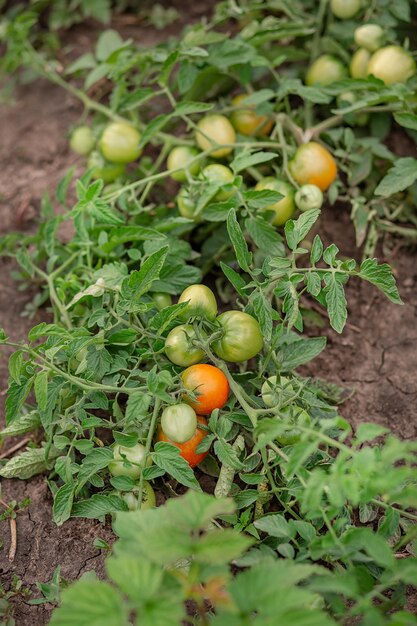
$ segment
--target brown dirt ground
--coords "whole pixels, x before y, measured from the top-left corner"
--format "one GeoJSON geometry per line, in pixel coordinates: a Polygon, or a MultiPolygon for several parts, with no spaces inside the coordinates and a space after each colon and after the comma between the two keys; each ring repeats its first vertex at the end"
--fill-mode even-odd
{"type": "MultiPolygon", "coordinates": [[[[417,271],[415,250],[402,248],[390,261],[394,266],[404,303],[402,307],[392,305],[367,283],[351,282],[347,290],[350,316],[348,325],[342,337],[327,329],[328,350],[303,372],[356,389],[356,393],[343,408],[342,414],[355,425],[362,421],[375,421],[390,427],[398,436],[409,438],[417,435],[416,403],[417,397],[417,378],[415,364],[417,345],[416,317],[417,313],[417,271]]],[[[41,80],[17,89],[15,107],[1,106],[0,113],[2,132],[0,151],[0,235],[18,229],[33,229],[41,198],[47,188],[52,193],[57,182],[76,160],[67,148],[66,133],[71,124],[76,122],[80,112],[79,104],[60,89],[41,80]]],[[[36,592],[35,581],[49,582],[56,565],[61,564],[64,579],[75,579],[86,570],[93,569],[102,575],[104,555],[93,547],[93,538],[100,537],[111,540],[111,527],[87,520],[71,520],[58,529],[51,521],[51,497],[43,476],[28,482],[5,480],[1,484],[3,500],[31,498],[31,505],[17,519],[17,554],[12,564],[7,559],[10,542],[9,522],[0,522],[0,535],[5,543],[0,555],[0,580],[8,589],[12,572],[18,575],[27,587],[36,592]]],[[[14,265],[8,260],[0,259],[0,324],[14,340],[24,338],[29,328],[43,317],[41,312],[36,320],[19,317],[31,295],[18,291],[11,275],[14,265]]],[[[352,228],[346,211],[328,208],[319,230],[327,242],[334,241],[344,255],[357,255],[352,228]]],[[[17,626],[42,626],[48,622],[52,606],[30,606],[21,595],[13,600],[17,626]]],[[[151,29],[124,24],[131,30],[128,34],[144,44],[153,42],[163,34],[150,34],[151,29]]],[[[79,48],[88,47],[92,32],[79,27],[71,31],[71,42],[79,48]]],[[[0,355],[0,404],[3,405],[7,380],[7,354],[3,349],[0,355]]]]}

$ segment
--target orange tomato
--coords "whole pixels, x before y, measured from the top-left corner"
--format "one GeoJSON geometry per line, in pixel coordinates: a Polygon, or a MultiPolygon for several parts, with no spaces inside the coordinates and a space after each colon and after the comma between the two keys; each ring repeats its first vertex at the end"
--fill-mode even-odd
{"type": "MultiPolygon", "coordinates": [[[[240,108],[232,112],[230,119],[235,129],[241,134],[247,136],[257,136],[268,135],[271,131],[273,127],[273,121],[266,116],[257,114],[253,105],[246,105],[247,108],[240,108]]],[[[249,94],[241,94],[232,99],[232,105],[236,107],[241,106],[246,106],[242,102],[249,94]]]]}
{"type": "Polygon", "coordinates": [[[189,367],[182,373],[182,381],[186,389],[195,393],[197,398],[194,402],[187,394],[183,398],[199,415],[210,415],[215,408],[221,409],[226,404],[229,393],[229,384],[225,375],[219,368],[209,364],[197,364],[189,367]]]}
{"type": "Polygon", "coordinates": [[[312,141],[300,146],[297,150],[295,156],[289,164],[290,171],[293,177],[300,185],[309,184],[313,184],[323,191],[327,190],[328,188],[335,179],[337,175],[337,166],[333,157],[329,151],[319,143],[312,141]]]}
{"type": "MultiPolygon", "coordinates": [[[[199,464],[207,455],[208,451],[201,453],[197,453],[196,449],[208,432],[197,427],[194,435],[187,441],[183,443],[176,443],[170,440],[163,431],[161,427],[158,430],[156,438],[158,442],[167,442],[177,447],[180,451],[180,456],[186,460],[191,468],[193,468],[199,464]]],[[[198,425],[199,424],[207,426],[207,420],[202,416],[197,416],[198,425]]]]}

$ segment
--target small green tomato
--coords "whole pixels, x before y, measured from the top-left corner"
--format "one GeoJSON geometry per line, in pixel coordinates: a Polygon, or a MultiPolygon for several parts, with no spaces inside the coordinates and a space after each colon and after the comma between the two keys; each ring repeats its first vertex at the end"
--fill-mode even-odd
{"type": "Polygon", "coordinates": [[[340,19],[349,19],[355,16],[361,8],[362,5],[361,0],[331,0],[330,5],[331,10],[334,15],[340,19]]]}
{"type": "Polygon", "coordinates": [[[106,126],[99,141],[99,147],[105,159],[113,163],[124,164],[134,161],[139,157],[142,151],[139,147],[141,136],[139,132],[130,124],[126,122],[112,122],[106,126]]]}
{"type": "Polygon", "coordinates": [[[306,85],[310,86],[319,85],[327,85],[339,80],[341,80],[347,77],[347,70],[344,64],[339,59],[332,55],[327,54],[323,54],[315,60],[309,68],[306,75],[305,80],[306,85]]]}
{"type": "Polygon", "coordinates": [[[195,284],[186,288],[181,294],[177,303],[182,303],[187,302],[188,304],[185,310],[181,314],[182,319],[187,320],[191,317],[197,316],[206,318],[213,321],[216,317],[218,308],[215,296],[212,290],[204,284],[195,284]]]}
{"type": "Polygon", "coordinates": [[[288,401],[289,398],[294,395],[294,389],[290,381],[287,377],[281,376],[278,384],[278,377],[274,375],[268,378],[262,385],[261,392],[262,399],[265,405],[269,408],[276,406],[281,401],[288,401]]]}
{"type": "Polygon", "coordinates": [[[172,305],[172,298],[170,294],[166,293],[157,292],[152,294],[152,298],[155,304],[157,309],[160,311],[172,305]]]}
{"type": "MultiPolygon", "coordinates": [[[[219,185],[224,185],[232,183],[234,179],[234,175],[231,169],[221,164],[211,164],[202,169],[201,176],[209,183],[219,185]]],[[[219,190],[214,197],[213,200],[221,202],[229,199],[234,193],[234,191],[219,190]]]]}
{"type": "MultiPolygon", "coordinates": [[[[145,446],[138,444],[131,447],[123,446],[116,444],[113,449],[113,460],[109,462],[108,467],[110,473],[114,476],[128,476],[134,479],[140,478],[139,477],[144,464],[145,454],[146,453],[145,446]]],[[[152,458],[148,455],[146,463],[146,467],[152,464],[152,458]]]]}
{"type": "Polygon", "coordinates": [[[366,78],[369,73],[368,68],[369,62],[371,58],[371,53],[367,49],[363,48],[359,48],[353,55],[349,67],[350,73],[353,78],[366,78]]]}
{"type": "Polygon", "coordinates": [[[185,403],[180,403],[165,408],[161,417],[161,427],[166,436],[175,443],[184,443],[189,440],[194,436],[197,426],[197,417],[196,413],[192,407],[185,403]]]}
{"type": "Polygon", "coordinates": [[[324,196],[323,198],[323,193],[320,188],[313,184],[307,184],[300,187],[297,191],[295,195],[295,203],[297,207],[300,211],[307,211],[311,209],[319,209],[322,207],[324,196]]]}
{"type": "Polygon", "coordinates": [[[166,339],[165,344],[165,354],[172,363],[182,367],[188,367],[191,365],[201,362],[205,355],[203,350],[193,345],[193,343],[197,338],[195,331],[192,325],[188,324],[184,324],[178,326],[171,330],[166,339]]]}
{"type": "Polygon", "coordinates": [[[300,440],[302,432],[297,426],[305,427],[309,427],[311,423],[311,417],[305,410],[295,405],[293,406],[289,405],[280,410],[281,417],[288,421],[288,428],[278,436],[276,438],[277,442],[282,446],[294,445],[300,440]]]}
{"type": "Polygon", "coordinates": [[[85,126],[80,126],[73,131],[70,138],[70,148],[75,152],[80,155],[87,156],[94,149],[95,143],[95,138],[93,133],[90,127],[83,125],[85,126]]]}
{"type": "Polygon", "coordinates": [[[196,176],[200,170],[200,162],[198,161],[191,162],[200,153],[196,148],[185,146],[177,146],[172,149],[167,158],[167,167],[168,171],[177,170],[179,171],[173,171],[170,175],[172,179],[178,182],[187,182],[186,168],[190,174],[192,176],[196,176]]]}
{"type": "MultiPolygon", "coordinates": [[[[155,493],[152,487],[149,482],[145,481],[143,483],[143,490],[142,503],[140,508],[143,512],[156,506],[156,498],[155,493]]],[[[126,503],[128,507],[129,511],[135,511],[139,509],[139,487],[134,487],[131,491],[127,492],[123,492],[120,496],[126,503]]]]}
{"type": "Polygon", "coordinates": [[[354,33],[354,38],[355,42],[358,46],[366,49],[371,52],[374,52],[378,49],[384,44],[385,36],[384,30],[377,24],[364,24],[356,29],[354,33]]]}

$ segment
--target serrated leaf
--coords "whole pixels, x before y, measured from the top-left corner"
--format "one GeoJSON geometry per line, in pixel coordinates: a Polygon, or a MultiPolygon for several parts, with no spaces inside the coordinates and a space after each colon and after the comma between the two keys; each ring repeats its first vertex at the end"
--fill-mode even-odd
{"type": "Polygon", "coordinates": [[[243,171],[249,167],[252,167],[256,165],[270,161],[278,156],[276,153],[263,151],[252,154],[243,152],[238,154],[230,164],[231,169],[237,174],[242,171],[243,171]]]}
{"type": "Polygon", "coordinates": [[[48,395],[48,372],[44,371],[38,374],[37,374],[34,380],[34,389],[36,400],[40,409],[45,410],[47,405],[48,395]]]}
{"type": "MultiPolygon", "coordinates": [[[[0,470],[0,476],[7,478],[17,478],[25,480],[45,471],[50,465],[49,461],[47,462],[45,458],[45,448],[37,448],[35,449],[29,449],[22,453],[10,459],[0,470]]],[[[49,458],[53,458],[52,453],[49,458]]]]}
{"type": "Polygon", "coordinates": [[[33,381],[33,378],[28,378],[19,384],[13,381],[10,384],[7,392],[6,403],[6,423],[7,425],[13,422],[16,417],[20,414],[23,405],[31,389],[33,381]]]}
{"type": "Polygon", "coordinates": [[[236,451],[233,446],[222,439],[218,439],[214,444],[214,451],[219,460],[222,464],[226,465],[235,470],[244,470],[244,464],[240,460],[236,451]]]}
{"type": "Polygon", "coordinates": [[[145,130],[142,135],[141,139],[139,143],[139,147],[142,148],[166,125],[171,118],[171,115],[161,114],[155,117],[154,117],[152,121],[147,125],[145,130]]]}
{"type": "Polygon", "coordinates": [[[150,403],[151,399],[150,395],[138,391],[133,393],[129,394],[125,416],[126,423],[128,424],[132,422],[140,423],[142,421],[147,418],[150,403]]]}
{"type": "Polygon", "coordinates": [[[411,186],[417,179],[417,159],[410,157],[398,159],[379,184],[375,190],[375,195],[387,197],[404,190],[411,186]]]}
{"type": "Polygon", "coordinates": [[[214,105],[210,103],[198,102],[188,101],[178,102],[174,111],[175,115],[184,116],[196,113],[202,113],[207,112],[213,109],[214,105]]]}
{"type": "Polygon", "coordinates": [[[280,193],[272,190],[265,189],[263,190],[249,190],[244,192],[243,194],[246,201],[250,207],[262,209],[274,204],[281,200],[284,196],[280,193]]]}
{"type": "Polygon", "coordinates": [[[74,483],[67,483],[60,487],[54,496],[53,513],[53,521],[59,526],[69,519],[70,515],[75,491],[75,487],[74,483]]]}
{"type": "Polygon", "coordinates": [[[108,466],[108,464],[113,458],[113,451],[109,448],[95,448],[84,458],[78,473],[78,477],[77,494],[90,478],[100,470],[108,466]]]}
{"type": "Polygon", "coordinates": [[[281,235],[277,231],[271,224],[260,217],[250,217],[245,222],[246,229],[259,249],[266,251],[268,255],[275,256],[285,256],[285,249],[281,235]]]}
{"type": "Polygon", "coordinates": [[[394,118],[397,123],[405,128],[417,131],[417,115],[412,113],[401,112],[399,113],[394,113],[394,118]]]}
{"type": "Polygon", "coordinates": [[[221,268],[226,277],[241,297],[246,298],[247,296],[243,288],[246,286],[246,283],[242,276],[239,274],[232,268],[228,266],[222,262],[220,262],[221,268]]]}
{"type": "Polygon", "coordinates": [[[279,355],[281,367],[282,371],[290,371],[310,361],[315,358],[324,350],[327,341],[325,337],[317,337],[313,338],[303,338],[299,340],[283,346],[280,350],[279,355]]]}
{"type": "Polygon", "coordinates": [[[294,533],[286,520],[283,515],[277,514],[273,514],[271,515],[267,515],[259,519],[254,521],[254,525],[257,529],[262,531],[273,537],[291,539],[294,535],[294,533]]]}
{"type": "Polygon", "coordinates": [[[40,419],[39,415],[36,411],[32,411],[18,417],[1,431],[0,432],[1,437],[17,436],[34,430],[40,425],[40,419]]]}
{"type": "Polygon", "coordinates": [[[234,249],[239,266],[245,271],[249,272],[249,266],[252,261],[252,254],[249,252],[247,244],[242,231],[236,217],[236,213],[234,209],[230,210],[227,220],[227,229],[234,249]]]}
{"type": "Polygon", "coordinates": [[[20,386],[21,378],[21,371],[23,363],[23,350],[18,350],[12,354],[9,358],[8,365],[9,372],[11,377],[16,384],[20,386]]]}
{"type": "Polygon", "coordinates": [[[150,256],[142,265],[139,271],[134,271],[127,278],[123,280],[121,291],[123,297],[128,301],[134,303],[138,301],[152,286],[152,285],[159,277],[167,256],[169,248],[165,246],[150,256]]]}
{"type": "Polygon", "coordinates": [[[370,423],[361,423],[358,427],[356,431],[356,439],[358,443],[362,443],[366,441],[371,441],[389,432],[388,429],[378,424],[370,423]]]}
{"type": "Polygon", "coordinates": [[[321,282],[320,275],[316,272],[309,272],[306,277],[306,284],[308,292],[315,297],[318,296],[321,290],[321,282]]]}
{"type": "Polygon", "coordinates": [[[335,279],[334,273],[329,278],[325,290],[325,299],[331,326],[336,332],[341,333],[345,325],[347,318],[347,304],[343,285],[335,279]]]}
{"type": "Polygon", "coordinates": [[[367,259],[361,264],[359,273],[358,275],[363,279],[371,283],[377,287],[395,304],[402,304],[402,302],[391,268],[388,264],[384,264],[378,265],[377,259],[373,258],[371,259],[367,259]]]}
{"type": "Polygon", "coordinates": [[[125,43],[121,37],[118,32],[112,29],[108,29],[101,33],[97,41],[95,52],[96,56],[99,61],[106,61],[112,53],[125,45],[125,43]]]}
{"type": "Polygon", "coordinates": [[[180,455],[179,449],[168,443],[160,442],[155,445],[154,451],[151,455],[154,463],[173,477],[180,483],[192,489],[201,490],[201,488],[195,476],[193,471],[185,460],[180,455]]]}
{"type": "Polygon", "coordinates": [[[121,511],[127,511],[128,509],[127,505],[121,497],[113,494],[95,494],[88,499],[79,501],[74,503],[71,510],[71,517],[80,517],[90,519],[101,519],[106,515],[121,511]]]}

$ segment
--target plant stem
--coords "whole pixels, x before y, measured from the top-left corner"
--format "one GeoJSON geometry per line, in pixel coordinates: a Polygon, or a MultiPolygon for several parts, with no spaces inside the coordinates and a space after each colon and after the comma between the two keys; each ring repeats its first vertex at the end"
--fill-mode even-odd
{"type": "MultiPolygon", "coordinates": [[[[144,458],[143,467],[146,467],[147,458],[148,458],[154,435],[156,423],[158,417],[161,401],[159,398],[155,398],[155,402],[150,425],[146,441],[144,458]]],[[[140,477],[138,497],[139,507],[140,508],[142,507],[142,503],[144,482],[143,472],[141,472],[140,477]]]]}

